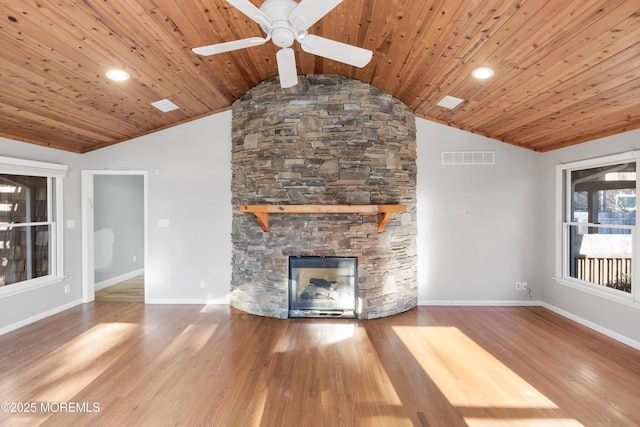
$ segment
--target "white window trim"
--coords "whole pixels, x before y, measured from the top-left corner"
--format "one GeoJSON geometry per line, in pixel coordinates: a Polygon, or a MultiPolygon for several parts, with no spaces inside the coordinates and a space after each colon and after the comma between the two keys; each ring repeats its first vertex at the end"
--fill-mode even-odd
{"type": "Polygon", "coordinates": [[[52,254],[52,263],[55,267],[54,274],[0,287],[0,298],[3,298],[19,294],[61,282],[64,280],[64,271],[63,212],[63,178],[65,178],[69,166],[24,159],[5,157],[0,156],[0,173],[20,175],[45,176],[55,178],[55,196],[56,194],[55,207],[56,211],[55,215],[56,221],[52,231],[56,243],[56,247],[52,254]]]}
{"type": "Polygon", "coordinates": [[[0,156],[0,173],[40,176],[50,176],[58,178],[64,178],[68,170],[68,166],[64,165],[43,162],[24,159],[5,157],[0,156]]]}
{"type": "MultiPolygon", "coordinates": [[[[564,195],[570,193],[570,183],[564,180],[566,172],[578,169],[582,169],[629,161],[633,161],[640,166],[640,151],[630,151],[622,153],[556,165],[556,188],[555,237],[556,241],[555,274],[554,279],[557,284],[635,308],[640,310],[640,279],[634,274],[632,278],[632,293],[628,295],[574,278],[569,277],[565,270],[568,264],[568,254],[565,250],[564,243],[566,238],[565,233],[564,221],[566,205],[564,195]]],[[[632,233],[632,249],[633,257],[632,272],[639,272],[640,257],[635,248],[640,248],[638,241],[640,234],[635,227],[632,233]]],[[[639,180],[640,172],[636,179],[636,190],[640,190],[639,180]]]]}

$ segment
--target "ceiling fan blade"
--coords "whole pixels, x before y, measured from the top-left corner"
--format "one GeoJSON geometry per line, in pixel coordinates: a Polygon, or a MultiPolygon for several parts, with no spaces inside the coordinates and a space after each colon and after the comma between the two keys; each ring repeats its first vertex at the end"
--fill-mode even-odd
{"type": "Polygon", "coordinates": [[[267,42],[268,38],[253,37],[249,38],[200,47],[194,48],[192,50],[196,55],[207,56],[227,52],[255,46],[261,45],[267,42]]]}
{"type": "Polygon", "coordinates": [[[226,0],[226,1],[248,17],[257,23],[263,25],[270,26],[272,22],[271,18],[263,12],[248,0],[226,0]]]}
{"type": "Polygon", "coordinates": [[[288,48],[283,48],[277,52],[276,56],[281,87],[284,88],[288,88],[297,85],[298,81],[294,49],[288,48]]]}
{"type": "Polygon", "coordinates": [[[306,35],[300,42],[302,48],[305,52],[313,54],[361,68],[368,64],[372,57],[372,51],[318,36],[312,35],[306,35]]]}
{"type": "Polygon", "coordinates": [[[305,31],[313,25],[344,0],[302,0],[289,15],[289,21],[293,27],[300,31],[305,31]]]}

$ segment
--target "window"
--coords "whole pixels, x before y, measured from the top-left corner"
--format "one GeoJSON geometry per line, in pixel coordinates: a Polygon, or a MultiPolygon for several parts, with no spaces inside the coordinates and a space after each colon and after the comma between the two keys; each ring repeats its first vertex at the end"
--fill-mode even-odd
{"type": "Polygon", "coordinates": [[[557,166],[557,174],[558,186],[558,215],[561,226],[561,232],[557,271],[557,277],[564,283],[605,296],[617,297],[637,301],[638,291],[634,285],[633,273],[635,269],[636,227],[636,200],[637,178],[636,169],[638,154],[634,152],[557,166]]]}
{"type": "Polygon", "coordinates": [[[62,280],[62,180],[66,173],[67,166],[24,160],[0,157],[0,297],[10,295],[62,280]]]}

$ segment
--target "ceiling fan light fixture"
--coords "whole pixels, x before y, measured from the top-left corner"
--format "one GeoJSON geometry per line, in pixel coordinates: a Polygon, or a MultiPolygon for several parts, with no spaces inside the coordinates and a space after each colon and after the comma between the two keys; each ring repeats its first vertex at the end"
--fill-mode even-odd
{"type": "Polygon", "coordinates": [[[250,19],[258,24],[266,35],[265,38],[254,37],[193,48],[195,54],[205,56],[242,49],[265,43],[270,40],[277,46],[281,48],[276,57],[278,65],[278,71],[282,89],[297,85],[297,69],[294,51],[290,48],[294,42],[298,41],[303,51],[334,61],[361,68],[367,65],[371,60],[373,52],[369,50],[316,35],[307,34],[307,30],[331,11],[344,0],[302,0],[298,2],[293,0],[264,0],[259,9],[249,0],[225,0],[250,19]]]}
{"type": "Polygon", "coordinates": [[[488,67],[479,67],[472,71],[472,76],[477,79],[487,79],[493,76],[494,74],[494,70],[488,67]]]}
{"type": "Polygon", "coordinates": [[[297,38],[295,34],[290,30],[292,29],[281,27],[283,28],[277,28],[273,29],[270,35],[273,43],[278,46],[282,48],[286,48],[290,47],[297,38]]]}
{"type": "Polygon", "coordinates": [[[129,80],[130,76],[126,71],[119,69],[109,69],[105,74],[107,78],[113,81],[121,82],[124,81],[129,80]]]}

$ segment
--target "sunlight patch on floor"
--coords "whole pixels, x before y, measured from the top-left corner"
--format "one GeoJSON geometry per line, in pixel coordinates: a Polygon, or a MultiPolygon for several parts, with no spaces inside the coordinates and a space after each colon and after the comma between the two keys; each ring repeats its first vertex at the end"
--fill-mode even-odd
{"type": "Polygon", "coordinates": [[[180,354],[187,355],[193,355],[199,352],[212,337],[217,327],[215,324],[190,324],[172,341],[158,357],[158,361],[162,361],[168,359],[173,359],[181,363],[180,354]]]}
{"type": "MultiPolygon", "coordinates": [[[[259,417],[259,425],[278,425],[282,420],[274,419],[274,414],[305,413],[322,426],[322,420],[329,426],[329,420],[342,419],[343,414],[348,417],[352,417],[355,411],[360,425],[375,425],[412,426],[411,418],[403,409],[403,404],[380,360],[365,329],[353,322],[338,324],[334,321],[328,322],[310,320],[292,323],[282,330],[280,336],[276,339],[269,355],[269,361],[264,381],[257,382],[252,401],[262,403],[262,408],[258,406],[253,410],[253,422],[259,417]],[[365,383],[358,394],[351,394],[347,385],[355,381],[365,383]],[[319,369],[323,375],[318,375],[319,369]]],[[[352,425],[355,419],[345,418],[342,425],[352,425]]]]}
{"type": "Polygon", "coordinates": [[[282,335],[274,346],[273,353],[285,352],[290,350],[301,351],[307,351],[325,346],[329,346],[337,344],[342,341],[352,339],[356,332],[357,325],[352,323],[339,325],[322,323],[314,323],[308,322],[308,323],[291,326],[291,328],[299,327],[304,329],[304,338],[298,342],[295,337],[298,335],[287,333],[282,335]]]}
{"type": "Polygon", "coordinates": [[[548,398],[455,327],[404,327],[398,326],[392,328],[427,374],[451,404],[456,407],[470,426],[487,426],[570,425],[579,426],[578,421],[566,417],[558,406],[548,398]]]}
{"type": "Polygon", "coordinates": [[[465,418],[465,420],[469,426],[476,427],[509,427],[513,426],[522,427],[545,427],[568,426],[566,427],[575,426],[584,426],[574,419],[563,418],[541,419],[543,418],[520,419],[483,419],[465,418]]]}
{"type": "MultiPolygon", "coordinates": [[[[70,401],[78,393],[105,371],[117,360],[118,347],[133,335],[138,326],[133,324],[117,323],[106,323],[97,325],[53,352],[41,362],[49,372],[38,384],[31,385],[32,390],[28,390],[26,394],[39,401],[46,402],[70,401]],[[101,364],[101,359],[109,362],[101,364]]],[[[33,369],[42,370],[42,365],[33,369]]]]}
{"type": "Polygon", "coordinates": [[[263,379],[261,378],[255,389],[255,395],[253,399],[256,403],[253,410],[252,417],[252,427],[260,427],[266,403],[267,403],[268,391],[263,379]]]}

